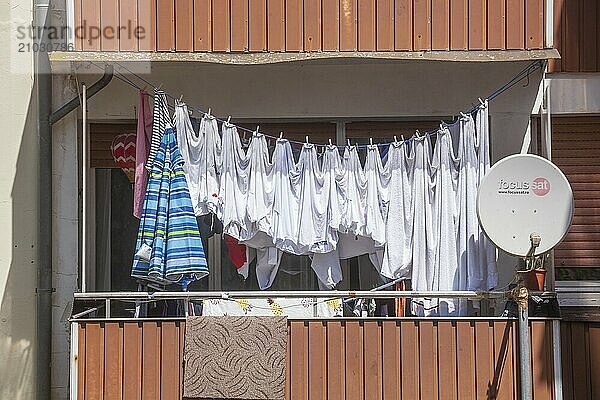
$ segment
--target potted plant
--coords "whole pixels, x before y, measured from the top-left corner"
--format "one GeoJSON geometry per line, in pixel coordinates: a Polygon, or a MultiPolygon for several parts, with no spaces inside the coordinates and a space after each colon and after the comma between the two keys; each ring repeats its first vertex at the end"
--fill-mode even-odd
{"type": "Polygon", "coordinates": [[[546,264],[549,259],[549,253],[545,253],[537,256],[528,257],[519,259],[517,267],[517,273],[520,277],[524,286],[528,289],[534,291],[543,291],[544,287],[546,271],[546,264]]]}

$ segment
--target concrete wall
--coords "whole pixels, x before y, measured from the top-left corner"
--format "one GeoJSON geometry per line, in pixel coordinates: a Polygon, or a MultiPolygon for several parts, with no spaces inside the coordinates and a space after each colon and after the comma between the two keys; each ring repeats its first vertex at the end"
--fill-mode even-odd
{"type": "Polygon", "coordinates": [[[36,310],[37,198],[38,148],[36,120],[37,116],[36,101],[33,95],[34,84],[33,73],[33,54],[29,52],[18,53],[17,48],[18,42],[31,43],[27,39],[19,40],[16,36],[16,26],[27,26],[32,19],[32,0],[0,0],[0,102],[2,134],[2,144],[0,148],[0,159],[2,163],[2,172],[0,176],[0,399],[35,399],[35,355],[36,341],[35,332],[36,310]]]}

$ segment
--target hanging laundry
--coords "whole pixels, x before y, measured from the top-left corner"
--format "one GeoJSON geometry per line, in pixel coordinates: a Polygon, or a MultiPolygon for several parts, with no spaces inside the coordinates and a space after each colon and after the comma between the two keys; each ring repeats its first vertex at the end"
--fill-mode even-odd
{"type": "Polygon", "coordinates": [[[300,207],[299,212],[296,217],[298,221],[299,232],[298,235],[298,244],[299,248],[311,253],[327,253],[335,249],[328,240],[328,228],[326,219],[327,205],[324,201],[324,179],[317,158],[317,153],[314,144],[304,144],[297,165],[297,170],[299,175],[298,182],[299,203],[300,207]]]}
{"type": "Polygon", "coordinates": [[[132,272],[132,277],[154,281],[164,284],[179,282],[185,285],[190,281],[198,279],[208,274],[208,268],[195,216],[194,216],[184,171],[182,167],[183,160],[177,146],[173,130],[168,128],[163,135],[150,176],[144,204],[144,212],[141,219],[132,272]],[[139,257],[140,251],[143,245],[151,247],[151,255],[149,261],[139,257]]]}
{"type": "Polygon", "coordinates": [[[146,167],[148,170],[152,170],[155,157],[161,142],[162,136],[167,128],[172,128],[172,124],[170,119],[166,94],[160,90],[155,90],[154,95],[153,117],[152,122],[152,137],[150,150],[148,154],[148,158],[146,162],[146,167]]]}
{"type": "Polygon", "coordinates": [[[271,222],[272,224],[272,234],[274,246],[281,250],[292,254],[301,255],[307,253],[307,247],[302,248],[298,243],[299,229],[299,176],[293,156],[291,147],[289,141],[285,139],[278,139],[275,148],[272,159],[273,161],[272,178],[273,190],[273,202],[271,222]]]}
{"type": "Polygon", "coordinates": [[[323,158],[322,164],[323,182],[323,202],[327,205],[326,224],[327,230],[326,239],[330,246],[336,247],[338,240],[338,231],[343,230],[343,222],[347,196],[347,179],[341,157],[336,145],[327,145],[323,158]]]}
{"type": "Polygon", "coordinates": [[[249,160],[243,150],[240,138],[236,126],[227,123],[223,123],[222,128],[222,165],[220,177],[220,185],[218,215],[219,219],[223,222],[223,229],[224,233],[238,240],[249,237],[247,229],[248,221],[246,210],[247,204],[249,177],[249,160]]]}
{"type": "MultiPolygon", "coordinates": [[[[429,137],[425,136],[413,140],[415,162],[414,165],[412,195],[413,231],[412,256],[412,286],[415,291],[426,291],[433,290],[433,283],[438,272],[434,270],[436,247],[436,236],[433,230],[433,185],[431,173],[431,145],[429,137]]],[[[432,299],[413,299],[413,314],[428,316],[435,312],[435,304],[430,304],[432,299]]]]}
{"type": "MultiPolygon", "coordinates": [[[[488,101],[486,100],[478,109],[476,113],[476,128],[479,166],[478,167],[478,188],[486,173],[490,170],[489,126],[489,114],[488,101]]],[[[485,235],[479,225],[478,237],[479,249],[479,264],[485,269],[486,283],[480,290],[489,290],[494,288],[498,285],[497,256],[496,250],[492,243],[485,235]]]]}
{"type": "Polygon", "coordinates": [[[412,261],[412,245],[413,231],[412,192],[414,165],[414,154],[412,148],[409,156],[406,142],[396,142],[389,146],[386,165],[390,173],[389,194],[389,202],[386,228],[386,246],[382,266],[382,274],[388,278],[393,279],[410,276],[412,261]]]}
{"type": "Polygon", "coordinates": [[[238,270],[243,267],[247,260],[246,253],[246,246],[239,243],[237,239],[229,235],[225,234],[224,237],[228,250],[229,257],[232,263],[235,267],[238,270]]]}
{"type": "MultiPolygon", "coordinates": [[[[458,161],[454,156],[451,134],[447,128],[442,128],[438,131],[437,138],[431,165],[434,183],[433,226],[433,232],[437,238],[436,245],[435,260],[433,266],[434,274],[431,290],[438,291],[446,291],[459,290],[457,241],[458,223],[458,207],[456,203],[456,197],[458,181],[458,161]]],[[[458,308],[459,303],[457,299],[445,298],[443,299],[432,299],[429,307],[437,306],[437,309],[431,309],[431,315],[444,316],[457,316],[463,314],[458,308]]]]}
{"type": "Polygon", "coordinates": [[[269,153],[266,141],[263,134],[255,133],[252,138],[247,153],[249,164],[248,188],[246,210],[248,221],[246,229],[246,235],[240,239],[248,246],[259,248],[273,246],[272,231],[273,185],[273,165],[269,160],[269,153]]]}
{"type": "Polygon", "coordinates": [[[367,236],[366,231],[366,180],[363,169],[361,165],[356,146],[346,146],[344,153],[343,160],[346,177],[346,195],[347,193],[346,206],[342,224],[346,232],[356,235],[363,236],[367,236]]]}
{"type": "Polygon", "coordinates": [[[150,110],[149,97],[148,93],[144,91],[140,91],[137,113],[136,148],[136,164],[134,186],[134,193],[133,216],[140,218],[143,211],[143,206],[146,190],[148,178],[148,171],[145,167],[151,145],[152,135],[152,115],[150,110]]]}
{"type": "Polygon", "coordinates": [[[216,119],[212,115],[205,114],[200,123],[199,134],[203,139],[199,149],[200,151],[197,156],[199,160],[198,176],[190,179],[197,179],[198,189],[198,195],[197,199],[192,198],[196,215],[204,215],[212,212],[216,214],[218,212],[219,198],[218,200],[221,168],[221,140],[216,119]]]}
{"type": "Polygon", "coordinates": [[[459,120],[459,149],[458,154],[460,161],[457,197],[457,203],[459,207],[458,240],[459,270],[459,287],[463,290],[483,290],[488,273],[480,263],[479,254],[479,224],[476,212],[476,202],[479,177],[479,162],[476,151],[475,125],[472,117],[468,115],[459,120]]]}
{"type": "Polygon", "coordinates": [[[201,171],[201,149],[204,138],[201,130],[198,134],[194,131],[187,105],[184,103],[177,102],[173,119],[175,127],[178,146],[184,161],[183,168],[185,172],[191,199],[194,207],[195,214],[199,216],[198,207],[199,187],[201,171]]]}
{"type": "Polygon", "coordinates": [[[381,156],[377,145],[369,145],[367,148],[367,155],[364,169],[366,181],[366,207],[365,232],[367,236],[373,239],[376,247],[381,247],[385,245],[386,241],[386,229],[385,229],[388,212],[389,194],[388,196],[389,176],[389,170],[383,167],[381,156]]]}

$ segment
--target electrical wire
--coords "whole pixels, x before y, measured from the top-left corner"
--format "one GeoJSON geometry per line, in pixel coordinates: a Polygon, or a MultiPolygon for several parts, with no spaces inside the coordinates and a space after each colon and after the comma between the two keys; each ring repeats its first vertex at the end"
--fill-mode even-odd
{"type": "MultiPolygon", "coordinates": [[[[530,75],[539,69],[543,69],[545,65],[545,60],[536,60],[529,64],[511,79],[486,97],[487,102],[493,100],[526,78],[529,80],[530,75]]],[[[372,145],[382,147],[386,147],[393,143],[408,143],[414,140],[418,140],[437,135],[441,129],[435,129],[435,130],[424,132],[399,142],[380,142],[372,145]]],[[[267,138],[271,140],[277,140],[279,137],[243,127],[232,123],[227,118],[227,120],[211,116],[221,123],[226,123],[244,132],[254,134],[259,133],[267,138]]],[[[131,70],[122,64],[117,62],[117,65],[142,82],[147,86],[151,87],[158,91],[163,85],[157,85],[131,70]]],[[[120,72],[115,71],[114,75],[116,78],[138,90],[142,90],[142,86],[137,84],[120,72]]],[[[472,114],[478,110],[481,104],[475,106],[466,113],[461,112],[456,119],[449,123],[442,122],[446,127],[450,127],[458,123],[464,115],[472,114]]],[[[208,115],[208,112],[187,104],[187,108],[202,115],[208,115]]],[[[372,144],[354,144],[352,146],[358,149],[367,148],[372,144]]],[[[178,101],[180,99],[164,91],[162,92],[173,101],[178,101]]],[[[305,142],[287,139],[290,143],[304,146],[305,142]]],[[[331,145],[314,144],[315,147],[323,149],[331,145]]],[[[348,146],[347,145],[332,145],[339,149],[348,146]]],[[[102,69],[101,65],[91,62],[90,64],[102,69]]],[[[174,106],[168,105],[170,110],[174,110],[174,106]]],[[[149,94],[152,98],[154,95],[149,94]]]]}

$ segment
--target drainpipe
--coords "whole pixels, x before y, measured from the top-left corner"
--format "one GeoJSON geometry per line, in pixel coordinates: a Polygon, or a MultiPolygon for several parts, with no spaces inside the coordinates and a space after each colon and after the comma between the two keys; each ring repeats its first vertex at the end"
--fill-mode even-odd
{"type": "MultiPolygon", "coordinates": [[[[36,382],[37,388],[36,399],[50,399],[51,394],[51,339],[52,317],[51,299],[52,295],[52,230],[51,226],[52,208],[51,202],[52,184],[52,146],[51,127],[49,120],[51,112],[52,90],[52,78],[50,72],[48,56],[46,52],[36,51],[34,57],[34,73],[35,91],[38,108],[39,164],[38,210],[39,210],[38,221],[37,287],[36,334],[37,343],[36,348],[36,382]]],[[[49,0],[35,0],[34,26],[45,28],[49,9],[49,0]]],[[[44,28],[40,38],[33,38],[40,43],[39,49],[45,48],[48,42],[44,28]]]]}

